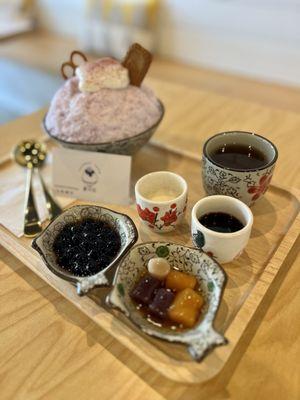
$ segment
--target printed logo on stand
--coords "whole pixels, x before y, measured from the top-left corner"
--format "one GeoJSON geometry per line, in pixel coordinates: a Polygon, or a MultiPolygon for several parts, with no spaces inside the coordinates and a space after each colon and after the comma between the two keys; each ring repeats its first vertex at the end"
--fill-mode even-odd
{"type": "Polygon", "coordinates": [[[82,165],[79,170],[80,171],[81,179],[82,183],[83,181],[83,191],[93,192],[97,192],[95,186],[98,182],[101,174],[101,170],[96,166],[98,165],[89,162],[82,164],[82,165]]]}

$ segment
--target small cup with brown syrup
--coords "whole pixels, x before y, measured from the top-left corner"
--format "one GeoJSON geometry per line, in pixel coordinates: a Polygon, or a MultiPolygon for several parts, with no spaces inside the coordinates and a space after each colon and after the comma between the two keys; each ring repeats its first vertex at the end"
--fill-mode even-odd
{"type": "Polygon", "coordinates": [[[253,221],[253,215],[249,207],[241,201],[229,196],[215,195],[202,198],[193,206],[191,217],[191,232],[194,245],[202,250],[212,257],[221,264],[230,262],[241,254],[246,246],[250,237],[253,221]]]}
{"type": "Polygon", "coordinates": [[[203,147],[202,168],[202,176],[204,189],[208,195],[225,195],[234,197],[242,201],[249,206],[253,205],[266,191],[270,183],[278,156],[277,150],[274,144],[267,139],[259,135],[253,133],[238,131],[231,131],[218,134],[213,136],[207,140],[203,147]]]}

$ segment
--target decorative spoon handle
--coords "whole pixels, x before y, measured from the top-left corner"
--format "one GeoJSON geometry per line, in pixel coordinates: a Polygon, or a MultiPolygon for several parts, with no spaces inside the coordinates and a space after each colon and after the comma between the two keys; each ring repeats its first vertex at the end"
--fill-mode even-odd
{"type": "Polygon", "coordinates": [[[49,218],[51,221],[61,214],[63,210],[62,209],[53,198],[48,190],[40,172],[38,168],[36,168],[45,196],[47,209],[49,214],[49,218]]]}
{"type": "Polygon", "coordinates": [[[33,196],[32,185],[32,180],[33,172],[32,168],[28,168],[26,186],[25,204],[24,227],[24,235],[27,237],[33,237],[42,231],[41,222],[39,218],[33,196]]]}

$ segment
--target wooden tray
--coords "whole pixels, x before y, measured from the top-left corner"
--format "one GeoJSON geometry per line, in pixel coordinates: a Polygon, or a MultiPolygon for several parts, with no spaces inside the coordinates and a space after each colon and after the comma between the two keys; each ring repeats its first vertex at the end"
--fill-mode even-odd
{"type": "MultiPolygon", "coordinates": [[[[74,286],[54,275],[47,269],[38,255],[30,246],[31,240],[23,237],[18,239],[2,226],[0,226],[0,243],[14,255],[94,321],[152,367],[171,380],[188,383],[196,383],[210,379],[220,371],[234,350],[238,342],[296,240],[300,229],[299,204],[299,193],[293,190],[293,193],[277,186],[271,186],[264,198],[253,207],[254,225],[250,241],[246,250],[240,258],[224,267],[228,276],[228,281],[214,326],[230,340],[228,345],[217,348],[200,363],[192,361],[185,348],[179,344],[172,344],[144,335],[122,314],[105,306],[104,300],[109,288],[94,289],[88,296],[78,297],[74,286]]],[[[139,229],[139,242],[153,240],[166,240],[191,245],[190,230],[190,212],[194,203],[204,195],[201,183],[200,162],[186,154],[180,154],[168,149],[160,148],[152,144],[143,148],[133,159],[132,188],[139,177],[153,170],[171,170],[180,174],[187,180],[189,187],[189,201],[185,221],[175,233],[159,235],[143,227],[138,219],[134,204],[128,207],[122,207],[109,204],[101,204],[129,214],[139,229]]],[[[9,168],[12,162],[5,162],[0,168],[9,168]]]]}

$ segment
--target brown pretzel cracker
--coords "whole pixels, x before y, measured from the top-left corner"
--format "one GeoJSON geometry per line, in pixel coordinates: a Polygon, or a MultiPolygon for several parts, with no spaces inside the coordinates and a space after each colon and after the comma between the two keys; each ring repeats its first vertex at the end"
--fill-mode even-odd
{"type": "Polygon", "coordinates": [[[64,62],[61,66],[61,73],[62,77],[66,80],[73,76],[74,76],[75,72],[74,65],[70,62],[64,62]],[[71,72],[72,70],[71,74],[67,74],[66,69],[66,68],[70,69],[71,72]]]}
{"type": "Polygon", "coordinates": [[[149,68],[152,61],[152,54],[147,50],[137,43],[134,43],[129,49],[122,63],[123,66],[128,69],[129,73],[130,84],[136,86],[140,86],[149,68]]]}
{"type": "Polygon", "coordinates": [[[76,50],[74,52],[73,50],[70,56],[70,60],[73,64],[77,66],[73,59],[74,59],[75,56],[80,56],[86,63],[88,60],[85,54],[80,51],[76,50]]]}
{"type": "Polygon", "coordinates": [[[65,62],[61,65],[61,74],[66,81],[70,76],[69,77],[66,73],[66,67],[70,68],[74,71],[72,71],[72,76],[75,76],[75,71],[78,66],[73,60],[73,58],[76,56],[80,56],[86,63],[88,60],[84,53],[76,50],[71,52],[69,61],[65,62]]]}

